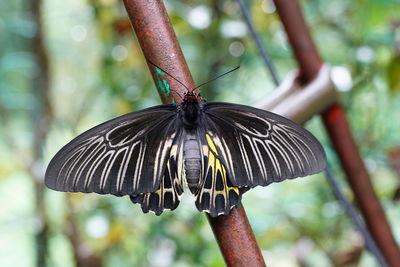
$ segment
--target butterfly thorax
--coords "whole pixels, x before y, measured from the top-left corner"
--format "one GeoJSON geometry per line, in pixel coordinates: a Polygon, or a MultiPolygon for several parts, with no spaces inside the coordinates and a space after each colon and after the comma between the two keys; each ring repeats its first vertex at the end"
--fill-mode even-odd
{"type": "Polygon", "coordinates": [[[197,97],[193,92],[194,91],[189,91],[189,92],[185,94],[182,104],[183,117],[183,121],[185,128],[189,129],[193,129],[197,127],[198,123],[199,112],[200,110],[199,103],[197,97]]]}

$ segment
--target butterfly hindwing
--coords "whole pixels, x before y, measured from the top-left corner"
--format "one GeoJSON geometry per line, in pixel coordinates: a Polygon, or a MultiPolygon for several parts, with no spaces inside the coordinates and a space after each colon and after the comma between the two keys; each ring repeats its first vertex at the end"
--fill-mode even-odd
{"type": "Polygon", "coordinates": [[[118,196],[127,195],[136,195],[156,191],[164,174],[166,163],[170,157],[172,142],[179,133],[181,128],[177,119],[176,105],[162,105],[146,109],[138,112],[130,113],[108,121],[89,130],[74,139],[60,150],[52,160],[47,169],[45,177],[45,183],[49,188],[60,191],[77,192],[94,192],[102,194],[113,194],[118,196]]]}
{"type": "Polygon", "coordinates": [[[241,196],[244,190],[232,185],[230,178],[225,166],[225,162],[219,153],[214,141],[214,138],[210,134],[199,131],[198,133],[198,137],[201,141],[202,145],[202,149],[201,149],[203,161],[203,167],[201,179],[199,186],[199,189],[196,194],[196,206],[198,210],[208,212],[213,217],[223,214],[228,214],[232,207],[238,204],[241,200],[241,196]]]}
{"type": "Polygon", "coordinates": [[[325,168],[326,162],[325,155],[322,147],[313,135],[299,125],[279,115],[247,106],[225,103],[212,102],[204,104],[202,117],[204,130],[212,136],[216,149],[225,163],[225,167],[233,185],[241,188],[246,187],[250,188],[260,185],[264,186],[274,182],[279,182],[284,180],[313,174],[319,172],[325,168]]]}
{"type": "Polygon", "coordinates": [[[182,131],[180,131],[178,136],[176,136],[171,148],[164,172],[164,175],[157,190],[154,192],[130,196],[132,203],[140,203],[143,211],[146,213],[150,211],[154,212],[156,215],[160,215],[164,210],[174,210],[178,206],[180,198],[183,192],[182,180],[183,178],[183,152],[182,131]]]}

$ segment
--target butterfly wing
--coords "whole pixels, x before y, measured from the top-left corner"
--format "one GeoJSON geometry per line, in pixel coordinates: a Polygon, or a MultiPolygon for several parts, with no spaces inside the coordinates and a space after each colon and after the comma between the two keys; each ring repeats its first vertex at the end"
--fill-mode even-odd
{"type": "Polygon", "coordinates": [[[163,179],[162,179],[158,188],[155,192],[152,192],[130,196],[132,203],[141,203],[142,210],[146,213],[152,210],[156,215],[160,215],[165,210],[174,210],[178,206],[183,190],[182,182],[183,174],[183,143],[182,132],[181,130],[175,138],[170,150],[169,157],[166,164],[163,179]]]}
{"type": "MultiPolygon", "coordinates": [[[[161,188],[167,188],[166,184],[172,181],[176,183],[176,175],[165,177],[169,172],[174,172],[176,168],[175,161],[178,155],[174,152],[172,144],[181,142],[181,128],[176,105],[171,104],[157,106],[137,112],[130,113],[108,121],[89,130],[74,139],[60,150],[50,162],[45,175],[45,183],[49,188],[60,191],[77,192],[94,192],[102,194],[111,194],[119,196],[128,195],[135,197],[154,192],[161,188]]],[[[176,194],[182,194],[178,185],[169,190],[177,190],[176,194]]],[[[175,199],[171,205],[176,207],[177,203],[175,199]]]]}
{"type": "Polygon", "coordinates": [[[273,182],[279,182],[284,180],[318,173],[326,167],[326,160],[324,150],[316,138],[309,132],[299,125],[277,114],[243,105],[216,102],[204,103],[203,109],[202,122],[205,131],[211,138],[226,170],[232,185],[241,188],[250,188],[260,185],[265,186],[273,182]]]}
{"type": "Polygon", "coordinates": [[[213,217],[223,214],[228,214],[233,206],[235,206],[241,201],[241,196],[247,189],[238,187],[233,185],[226,168],[226,164],[211,136],[200,127],[198,130],[198,138],[202,146],[201,151],[203,168],[198,190],[195,195],[196,199],[195,203],[198,210],[209,213],[213,217]]]}

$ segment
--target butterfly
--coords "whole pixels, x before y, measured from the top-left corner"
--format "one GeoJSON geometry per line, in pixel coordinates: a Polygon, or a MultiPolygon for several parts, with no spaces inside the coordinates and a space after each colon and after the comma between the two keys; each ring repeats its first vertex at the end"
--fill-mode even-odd
{"type": "Polygon", "coordinates": [[[58,191],[109,194],[120,196],[128,195],[133,203],[139,203],[144,213],[151,211],[159,215],[165,210],[173,210],[177,207],[186,184],[195,198],[195,204],[198,210],[209,213],[213,217],[229,213],[231,209],[239,203],[244,192],[256,186],[266,186],[271,183],[314,174],[326,168],[326,158],[322,146],[314,136],[301,126],[279,115],[263,110],[243,105],[220,102],[203,102],[201,96],[192,89],[186,89],[182,103],[160,105],[134,112],[112,119],[86,131],[64,146],[54,157],[49,164],[45,176],[45,184],[50,188],[58,191]]]}

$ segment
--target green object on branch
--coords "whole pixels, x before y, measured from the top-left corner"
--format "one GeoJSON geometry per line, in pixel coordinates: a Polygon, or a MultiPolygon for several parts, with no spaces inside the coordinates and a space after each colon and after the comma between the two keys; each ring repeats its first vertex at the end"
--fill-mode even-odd
{"type": "MultiPolygon", "coordinates": [[[[163,71],[156,67],[155,68],[156,72],[155,77],[156,83],[158,88],[167,99],[170,95],[171,89],[170,91],[170,86],[166,80],[161,78],[166,74],[163,71]]],[[[173,100],[172,103],[174,102],[173,100]]]]}

